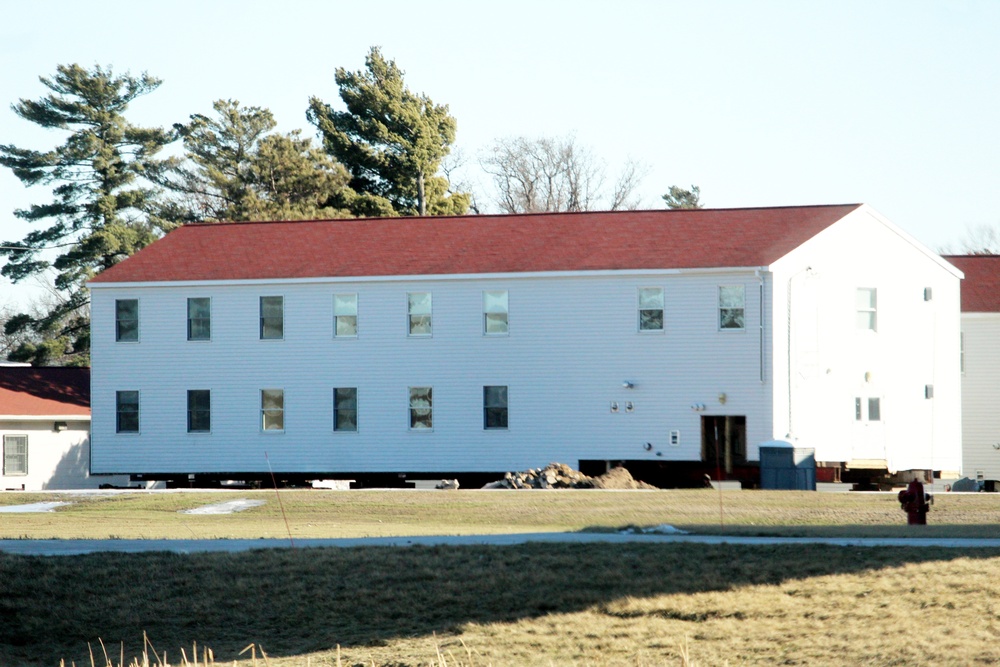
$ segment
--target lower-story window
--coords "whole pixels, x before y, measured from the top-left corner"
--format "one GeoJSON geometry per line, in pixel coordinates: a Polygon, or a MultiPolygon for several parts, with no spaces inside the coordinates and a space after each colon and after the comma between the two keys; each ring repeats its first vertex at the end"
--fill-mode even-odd
{"type": "Polygon", "coordinates": [[[333,427],[335,431],[339,431],[354,432],[358,430],[357,407],[357,388],[352,387],[348,388],[334,388],[334,423],[333,427]]]}
{"type": "Polygon", "coordinates": [[[138,433],[140,424],[139,415],[139,392],[134,390],[126,390],[122,391],[116,391],[116,433],[138,433]]]}
{"type": "Polygon", "coordinates": [[[9,476],[28,475],[28,435],[5,435],[3,441],[3,474],[9,476]]]}
{"type": "Polygon", "coordinates": [[[432,387],[409,387],[409,427],[413,430],[428,430],[432,428],[433,424],[433,408],[432,387]]]}
{"type": "Polygon", "coordinates": [[[284,431],[284,398],[282,389],[261,389],[261,426],[263,431],[284,431]]]}
{"type": "Polygon", "coordinates": [[[188,432],[210,432],[211,428],[211,394],[210,390],[189,390],[187,393],[187,428],[188,432]]]}
{"type": "Polygon", "coordinates": [[[484,429],[507,429],[508,425],[508,390],[507,386],[484,386],[483,391],[484,419],[484,429]]]}

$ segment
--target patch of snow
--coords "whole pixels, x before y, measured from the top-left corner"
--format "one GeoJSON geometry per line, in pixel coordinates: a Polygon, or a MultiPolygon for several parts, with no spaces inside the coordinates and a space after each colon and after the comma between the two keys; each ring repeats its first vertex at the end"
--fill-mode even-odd
{"type": "Polygon", "coordinates": [[[20,505],[6,506],[0,507],[0,513],[33,513],[50,512],[54,511],[57,507],[70,505],[73,503],[67,502],[44,502],[20,505]]]}
{"type": "Polygon", "coordinates": [[[237,512],[264,505],[266,501],[262,500],[239,499],[231,501],[209,505],[187,510],[179,511],[183,514],[209,515],[226,514],[231,514],[237,512]]]}

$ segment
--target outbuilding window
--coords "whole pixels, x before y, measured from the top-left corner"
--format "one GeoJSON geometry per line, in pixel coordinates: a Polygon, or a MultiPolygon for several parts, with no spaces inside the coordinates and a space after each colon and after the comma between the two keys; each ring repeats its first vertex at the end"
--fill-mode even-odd
{"type": "Polygon", "coordinates": [[[4,435],[3,444],[3,474],[7,476],[19,476],[28,474],[28,435],[4,435]]]}

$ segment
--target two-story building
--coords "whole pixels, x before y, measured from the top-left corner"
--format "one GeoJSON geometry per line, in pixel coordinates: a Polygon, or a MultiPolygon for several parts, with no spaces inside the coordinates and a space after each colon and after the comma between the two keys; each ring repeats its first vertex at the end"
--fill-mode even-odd
{"type": "Polygon", "coordinates": [[[815,449],[822,480],[908,470],[956,471],[960,468],[959,271],[866,205],[544,214],[187,225],[92,279],[93,471],[152,479],[221,478],[354,478],[384,482],[394,477],[486,476],[561,461],[593,471],[617,461],[662,484],[679,483],[718,467],[731,476],[751,476],[759,442],[785,438],[815,449]]]}

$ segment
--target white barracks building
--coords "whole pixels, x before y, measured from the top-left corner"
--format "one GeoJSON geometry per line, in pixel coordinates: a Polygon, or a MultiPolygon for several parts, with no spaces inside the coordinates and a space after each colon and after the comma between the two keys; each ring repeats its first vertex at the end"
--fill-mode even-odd
{"type": "Polygon", "coordinates": [[[638,476],[662,485],[690,484],[721,467],[724,476],[755,482],[759,443],[781,439],[815,450],[819,480],[865,479],[907,470],[958,472],[961,462],[958,270],[864,204],[752,209],[611,212],[187,225],[92,279],[92,473],[127,473],[138,479],[262,479],[272,471],[281,479],[351,478],[375,485],[406,478],[464,477],[475,480],[558,461],[595,473],[622,461],[638,476]]]}

